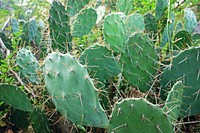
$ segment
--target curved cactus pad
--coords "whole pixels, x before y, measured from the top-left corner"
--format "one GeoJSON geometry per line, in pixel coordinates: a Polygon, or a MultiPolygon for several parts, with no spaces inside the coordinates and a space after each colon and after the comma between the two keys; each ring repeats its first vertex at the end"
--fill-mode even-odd
{"type": "Polygon", "coordinates": [[[197,26],[197,20],[195,14],[190,8],[186,8],[184,12],[185,25],[185,29],[189,32],[193,32],[197,26]]]}
{"type": "Polygon", "coordinates": [[[165,70],[162,76],[161,84],[163,88],[161,92],[162,96],[164,97],[164,93],[168,93],[169,89],[171,89],[171,86],[177,81],[182,80],[183,83],[185,87],[184,86],[183,98],[183,102],[180,112],[181,110],[180,115],[182,116],[191,115],[195,115],[200,113],[200,94],[199,96],[200,90],[200,47],[196,48],[191,48],[180,53],[176,56],[173,59],[171,64],[165,70]]]}
{"type": "Polygon", "coordinates": [[[151,85],[151,82],[154,77],[156,70],[157,65],[154,65],[157,63],[158,57],[154,48],[153,43],[147,36],[142,34],[143,33],[137,33],[130,36],[130,37],[127,42],[126,41],[127,47],[125,53],[122,54],[120,62],[121,61],[123,65],[123,75],[133,86],[142,91],[147,91],[151,85]]]}
{"type": "Polygon", "coordinates": [[[94,77],[99,78],[97,79],[103,81],[113,77],[119,74],[121,70],[121,68],[114,56],[113,57],[112,51],[108,50],[106,47],[98,45],[94,45],[90,47],[83,52],[80,58],[81,63],[87,65],[87,67],[91,70],[94,75],[94,77]]]}
{"type": "Polygon", "coordinates": [[[18,51],[16,59],[16,63],[19,67],[20,72],[25,76],[27,80],[32,81],[30,82],[38,84],[40,81],[40,80],[38,76],[38,72],[40,67],[39,68],[39,64],[36,58],[31,52],[30,50],[23,48],[18,51]]]}
{"type": "Polygon", "coordinates": [[[99,102],[98,93],[91,79],[88,74],[87,69],[77,61],[74,57],[69,54],[62,54],[58,52],[53,52],[47,56],[44,62],[44,68],[43,66],[44,73],[45,83],[49,93],[52,98],[53,102],[55,105],[57,110],[63,114],[66,118],[74,123],[82,125],[98,127],[107,127],[108,123],[108,120],[106,115],[99,102]]]}
{"type": "Polygon", "coordinates": [[[10,105],[15,108],[23,111],[32,111],[32,107],[31,103],[28,98],[26,94],[21,90],[17,87],[12,85],[4,84],[0,84],[0,101],[2,101],[9,105],[10,105]]]}
{"type": "Polygon", "coordinates": [[[166,115],[162,112],[160,108],[154,105],[143,99],[138,99],[134,98],[136,99],[126,99],[116,105],[111,115],[110,123],[108,128],[110,133],[149,133],[147,132],[156,133],[171,133],[173,132],[173,128],[166,115]]]}
{"type": "Polygon", "coordinates": [[[123,53],[125,49],[125,43],[126,39],[125,24],[122,17],[121,18],[122,14],[118,13],[112,14],[110,14],[105,17],[103,30],[104,32],[104,37],[107,43],[110,45],[111,49],[115,51],[116,52],[121,52],[123,53]]]}
{"type": "Polygon", "coordinates": [[[78,14],[77,15],[72,25],[72,35],[78,37],[80,37],[90,32],[95,24],[97,19],[97,14],[95,10],[91,8],[87,8],[83,10],[78,14]]]}

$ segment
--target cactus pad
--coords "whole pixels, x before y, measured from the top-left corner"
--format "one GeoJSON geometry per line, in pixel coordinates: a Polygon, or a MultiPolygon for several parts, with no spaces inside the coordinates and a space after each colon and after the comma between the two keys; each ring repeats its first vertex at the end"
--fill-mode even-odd
{"type": "Polygon", "coordinates": [[[121,58],[121,62],[123,65],[123,75],[133,86],[142,91],[146,91],[149,89],[150,85],[150,83],[156,72],[156,65],[158,57],[154,48],[153,43],[147,36],[142,34],[143,33],[137,33],[130,36],[130,37],[126,43],[127,47],[125,53],[122,54],[121,58]]]}
{"type": "Polygon", "coordinates": [[[138,32],[143,32],[145,30],[145,26],[144,19],[142,15],[138,13],[134,13],[134,14],[129,15],[126,20],[126,28],[127,36],[129,36],[133,33],[138,32]]]}
{"type": "Polygon", "coordinates": [[[183,93],[184,87],[181,81],[177,81],[179,82],[175,83],[171,90],[169,92],[167,98],[165,102],[165,105],[162,110],[163,111],[167,114],[169,119],[171,123],[175,123],[176,122],[178,117],[179,117],[179,112],[181,108],[182,102],[183,93]]]}
{"type": "Polygon", "coordinates": [[[156,16],[156,19],[159,20],[163,15],[165,10],[168,5],[168,0],[157,0],[155,12],[156,16]]]}
{"type": "Polygon", "coordinates": [[[120,73],[121,69],[117,61],[114,57],[112,53],[112,51],[108,50],[106,47],[98,45],[93,45],[85,50],[82,54],[80,58],[81,63],[87,65],[87,67],[91,70],[94,75],[94,77],[98,78],[98,80],[103,81],[113,77],[114,76],[120,73]]]}
{"type": "Polygon", "coordinates": [[[174,40],[173,49],[178,50],[187,48],[191,46],[192,44],[192,37],[188,31],[184,30],[181,30],[175,35],[174,40]]]}
{"type": "Polygon", "coordinates": [[[117,0],[116,3],[116,7],[117,11],[122,12],[123,12],[127,15],[128,14],[132,11],[133,5],[133,1],[131,0],[117,0]]]}
{"type": "Polygon", "coordinates": [[[121,102],[117,103],[113,110],[108,128],[110,133],[146,133],[150,132],[155,133],[171,133],[173,132],[171,123],[168,120],[167,116],[162,112],[160,108],[154,105],[143,99],[138,99],[134,98],[136,99],[126,99],[121,102]]]}
{"type": "Polygon", "coordinates": [[[197,26],[197,21],[196,17],[194,13],[190,8],[186,8],[184,14],[185,12],[184,16],[185,20],[185,29],[189,32],[193,32],[197,26]]]}
{"type": "MultiPolygon", "coordinates": [[[[65,8],[61,3],[57,1],[53,1],[53,2],[50,9],[50,14],[48,22],[49,22],[50,28],[50,35],[52,39],[53,43],[52,45],[53,49],[58,49],[66,52],[67,48],[66,42],[70,42],[71,41],[70,28],[69,24],[70,18],[66,13],[65,8]]],[[[69,45],[68,48],[70,47],[69,45]]]]}
{"type": "Polygon", "coordinates": [[[105,17],[103,30],[104,34],[104,37],[107,43],[110,45],[111,49],[115,51],[116,52],[121,52],[123,53],[125,49],[125,43],[126,39],[125,24],[122,17],[121,18],[122,14],[118,13],[113,13],[115,14],[110,14],[105,17]]]}
{"type": "Polygon", "coordinates": [[[24,48],[23,48],[19,50],[16,57],[17,58],[16,63],[19,67],[20,72],[25,76],[27,80],[32,81],[30,82],[34,83],[38,84],[40,81],[39,76],[38,78],[39,64],[36,58],[31,52],[31,51],[24,48]]]}
{"type": "Polygon", "coordinates": [[[80,10],[91,1],[89,0],[81,0],[83,1],[77,0],[66,0],[67,2],[67,12],[70,16],[71,17],[78,13],[79,13],[80,10]]]}
{"type": "Polygon", "coordinates": [[[23,111],[32,111],[32,106],[26,94],[21,90],[17,87],[12,85],[4,84],[0,84],[0,100],[4,102],[9,105],[10,105],[15,108],[23,111]]]}
{"type": "Polygon", "coordinates": [[[32,126],[35,132],[36,133],[48,133],[52,132],[50,130],[50,124],[48,119],[44,113],[39,107],[35,107],[31,113],[30,117],[31,123],[32,126]]]}
{"type": "Polygon", "coordinates": [[[80,37],[90,32],[94,25],[95,25],[97,18],[97,14],[95,10],[91,8],[87,8],[83,10],[78,14],[77,14],[75,19],[72,25],[72,35],[78,37],[80,37]]]}
{"type": "Polygon", "coordinates": [[[98,93],[91,79],[88,74],[87,69],[77,61],[74,57],[69,54],[62,54],[57,52],[53,52],[46,57],[43,68],[44,72],[45,83],[49,93],[52,98],[53,102],[55,105],[57,110],[63,114],[66,118],[74,123],[82,125],[98,127],[106,127],[108,123],[108,120],[106,115],[99,102],[98,93]]]}
{"type": "Polygon", "coordinates": [[[157,29],[158,31],[157,26],[156,18],[150,13],[148,13],[144,15],[145,29],[148,33],[157,33],[157,29]]]}
{"type": "Polygon", "coordinates": [[[182,116],[191,115],[195,115],[199,113],[200,113],[200,97],[199,92],[200,84],[200,49],[199,47],[197,48],[191,48],[180,53],[176,56],[173,58],[172,62],[169,66],[163,73],[161,82],[163,89],[162,88],[163,94],[169,90],[174,83],[178,80],[182,80],[183,83],[185,87],[184,86],[183,99],[183,103],[181,109],[180,115],[182,116]]]}

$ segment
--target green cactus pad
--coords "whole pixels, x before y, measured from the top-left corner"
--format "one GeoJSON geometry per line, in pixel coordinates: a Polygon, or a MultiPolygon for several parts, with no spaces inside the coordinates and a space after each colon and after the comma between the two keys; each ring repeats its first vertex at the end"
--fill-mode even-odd
{"type": "Polygon", "coordinates": [[[67,2],[67,12],[70,16],[71,17],[78,13],[79,13],[80,10],[91,1],[89,0],[81,0],[83,1],[77,0],[66,0],[67,2]]]}
{"type": "Polygon", "coordinates": [[[183,103],[180,112],[180,116],[193,115],[199,114],[200,112],[200,97],[199,92],[200,84],[200,48],[191,48],[187,50],[185,50],[173,58],[172,63],[167,67],[162,76],[161,84],[163,88],[162,89],[161,93],[163,98],[166,97],[165,94],[177,80],[182,80],[183,83],[185,87],[184,86],[183,99],[183,103]]]}
{"type": "Polygon", "coordinates": [[[49,121],[47,117],[44,113],[39,107],[35,107],[31,113],[30,117],[31,123],[32,126],[35,132],[36,133],[48,133],[52,132],[50,130],[50,125],[49,121]]]}
{"type": "Polygon", "coordinates": [[[74,57],[69,54],[62,54],[57,52],[53,52],[46,57],[43,68],[44,72],[45,83],[49,93],[52,98],[53,102],[55,105],[57,110],[62,114],[69,120],[76,124],[98,127],[107,127],[108,123],[108,120],[106,115],[99,102],[98,93],[91,79],[88,74],[87,69],[77,61],[74,57]]]}
{"type": "Polygon", "coordinates": [[[111,49],[115,51],[116,52],[122,52],[122,54],[125,50],[125,45],[124,47],[126,40],[125,24],[124,22],[122,16],[121,18],[122,14],[118,13],[113,13],[115,14],[110,14],[105,17],[103,30],[105,41],[110,45],[111,49]]]}
{"type": "Polygon", "coordinates": [[[197,26],[197,20],[195,14],[190,8],[186,8],[184,13],[185,25],[185,29],[189,32],[193,32],[197,26]]]}
{"type": "Polygon", "coordinates": [[[69,43],[71,42],[70,27],[69,23],[70,19],[69,15],[66,14],[65,8],[61,3],[57,1],[53,1],[53,3],[52,3],[49,15],[50,15],[48,20],[50,27],[50,35],[52,39],[53,42],[52,47],[54,49],[58,49],[62,51],[68,51],[66,50],[71,48],[70,43],[67,47],[67,42],[69,43]]]}
{"type": "Polygon", "coordinates": [[[150,13],[148,13],[144,15],[145,29],[148,33],[157,33],[157,29],[158,31],[157,27],[159,27],[157,25],[156,18],[150,13]]]}
{"type": "Polygon", "coordinates": [[[29,40],[30,42],[35,40],[37,33],[37,21],[35,20],[31,20],[28,25],[28,34],[29,40]]]}
{"type": "Polygon", "coordinates": [[[181,30],[175,35],[174,40],[173,49],[178,50],[184,49],[189,47],[192,46],[192,37],[188,31],[184,30],[181,30]]]}
{"type": "Polygon", "coordinates": [[[17,18],[11,18],[11,26],[13,34],[14,34],[18,32],[19,32],[19,25],[17,20],[15,19],[17,18]]]}
{"type": "Polygon", "coordinates": [[[23,111],[32,111],[32,106],[26,94],[21,90],[17,87],[12,85],[4,84],[0,84],[0,100],[4,102],[9,105],[10,105],[15,108],[23,111]]]}
{"type": "Polygon", "coordinates": [[[131,0],[117,0],[116,3],[116,7],[117,11],[122,12],[123,12],[127,15],[128,14],[132,11],[133,5],[133,1],[131,0]]]}
{"type": "Polygon", "coordinates": [[[119,74],[121,70],[121,68],[118,63],[114,56],[113,57],[112,51],[108,50],[106,47],[98,45],[94,45],[88,48],[81,54],[80,59],[81,63],[87,65],[88,69],[92,70],[92,74],[93,73],[95,78],[98,78],[98,80],[103,81],[113,77],[114,76],[119,74]]]}
{"type": "Polygon", "coordinates": [[[73,20],[72,29],[72,35],[76,37],[81,37],[86,34],[89,33],[95,24],[97,19],[97,14],[95,10],[91,8],[87,8],[83,10],[78,14],[77,15],[74,21],[73,20]]]}
{"type": "Polygon", "coordinates": [[[155,12],[156,18],[158,21],[163,15],[165,10],[168,5],[168,0],[157,0],[155,12]]]}
{"type": "Polygon", "coordinates": [[[179,31],[183,29],[183,25],[182,22],[179,21],[178,23],[177,21],[175,33],[177,34],[179,31]]]}
{"type": "Polygon", "coordinates": [[[134,14],[129,15],[126,20],[126,28],[127,36],[129,36],[133,33],[138,32],[143,32],[145,30],[145,26],[144,19],[142,15],[138,13],[134,13],[134,14]]]}
{"type": "Polygon", "coordinates": [[[160,108],[154,105],[143,99],[138,99],[134,98],[136,99],[126,99],[118,103],[117,104],[114,108],[112,112],[108,129],[110,133],[150,133],[148,132],[155,133],[170,133],[174,132],[172,126],[167,117],[164,113],[160,108]]]}
{"type": "Polygon", "coordinates": [[[179,117],[179,112],[181,108],[182,103],[182,99],[183,95],[184,87],[181,81],[177,81],[179,82],[175,83],[171,90],[169,92],[167,98],[165,102],[165,106],[162,108],[162,112],[163,111],[167,114],[169,119],[171,123],[175,123],[176,122],[178,117],[179,117]]]}
{"type": "Polygon", "coordinates": [[[124,78],[128,80],[133,86],[142,91],[147,91],[150,87],[151,82],[156,72],[157,65],[156,65],[158,57],[154,48],[153,43],[147,36],[142,34],[143,33],[137,33],[130,36],[130,37],[126,43],[127,47],[125,53],[123,53],[120,60],[123,65],[123,74],[124,78]]]}
{"type": "Polygon", "coordinates": [[[172,44],[172,41],[171,43],[174,28],[175,23],[174,25],[175,21],[175,14],[173,13],[172,12],[170,18],[171,16],[171,20],[170,21],[172,22],[168,23],[169,24],[165,26],[164,31],[162,36],[162,40],[160,45],[161,47],[165,47],[167,43],[170,44],[172,44]]]}
{"type": "Polygon", "coordinates": [[[18,65],[19,69],[22,74],[23,75],[25,76],[27,80],[32,81],[30,82],[34,83],[38,84],[40,81],[39,76],[38,78],[39,64],[36,58],[31,52],[31,51],[24,48],[23,48],[19,50],[16,57],[16,64],[18,65]]]}

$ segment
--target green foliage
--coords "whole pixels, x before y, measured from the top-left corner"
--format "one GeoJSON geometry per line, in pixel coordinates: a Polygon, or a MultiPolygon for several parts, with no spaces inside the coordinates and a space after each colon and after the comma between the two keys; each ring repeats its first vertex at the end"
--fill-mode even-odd
{"type": "Polygon", "coordinates": [[[157,0],[156,5],[155,13],[156,15],[156,19],[159,20],[163,15],[165,10],[168,5],[168,0],[157,0]]]}
{"type": "Polygon", "coordinates": [[[184,13],[185,23],[185,29],[189,32],[193,32],[197,25],[197,22],[196,17],[194,13],[190,8],[186,8],[184,13]]]}
{"type": "Polygon", "coordinates": [[[32,111],[32,106],[28,98],[24,92],[17,87],[12,85],[4,84],[0,84],[0,100],[4,102],[9,105],[10,105],[15,108],[23,111],[28,111],[28,112],[32,111]]]}
{"type": "Polygon", "coordinates": [[[158,107],[154,105],[143,99],[138,99],[134,98],[136,99],[125,99],[121,102],[117,103],[113,110],[111,115],[111,119],[109,125],[109,131],[110,133],[114,132],[117,133],[123,133],[142,132],[149,132],[149,131],[153,133],[170,133],[174,132],[172,126],[167,117],[162,110],[158,107]]]}
{"type": "Polygon", "coordinates": [[[52,98],[57,110],[62,113],[65,117],[74,123],[82,125],[98,127],[107,127],[108,121],[107,117],[99,102],[97,94],[98,93],[92,81],[87,72],[87,69],[78,62],[74,57],[69,54],[61,54],[57,52],[49,54],[46,58],[44,62],[44,69],[43,67],[44,73],[45,83],[48,90],[49,94],[52,98]]]}

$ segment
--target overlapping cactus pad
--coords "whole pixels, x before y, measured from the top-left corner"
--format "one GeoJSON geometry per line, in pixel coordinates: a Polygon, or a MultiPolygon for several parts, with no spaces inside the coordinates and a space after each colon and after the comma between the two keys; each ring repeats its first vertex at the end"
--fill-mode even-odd
{"type": "Polygon", "coordinates": [[[12,85],[4,84],[0,84],[0,101],[2,101],[9,105],[10,105],[15,108],[23,111],[32,111],[32,107],[31,103],[28,98],[26,94],[21,90],[17,87],[12,85]]]}
{"type": "Polygon", "coordinates": [[[77,14],[75,19],[72,25],[72,35],[78,37],[80,37],[90,32],[94,25],[95,25],[97,18],[97,14],[95,10],[91,8],[87,8],[83,10],[78,14],[77,14]]]}
{"type": "Polygon", "coordinates": [[[180,115],[182,116],[191,115],[195,115],[199,113],[200,111],[200,94],[199,96],[200,90],[200,48],[198,47],[196,48],[191,48],[182,52],[173,58],[172,62],[169,66],[164,72],[162,78],[161,83],[163,87],[163,94],[169,90],[174,83],[178,80],[182,80],[183,83],[185,87],[184,86],[183,99],[183,103],[181,109],[180,115]]]}
{"type": "Polygon", "coordinates": [[[39,76],[38,78],[39,64],[36,58],[31,52],[30,50],[23,48],[22,49],[21,48],[19,52],[18,50],[16,63],[19,67],[19,69],[22,74],[23,75],[25,76],[27,80],[32,81],[30,82],[34,83],[38,84],[40,81],[39,76]]]}
{"type": "Polygon", "coordinates": [[[143,99],[125,99],[121,102],[117,103],[111,115],[109,126],[108,128],[110,133],[150,133],[148,132],[155,133],[172,133],[173,131],[172,126],[167,117],[162,110],[158,107],[154,105],[143,99]]]}
{"type": "Polygon", "coordinates": [[[57,110],[63,114],[66,118],[74,123],[88,126],[103,127],[107,127],[108,123],[108,120],[106,115],[99,102],[98,93],[91,79],[88,74],[87,69],[77,61],[74,57],[69,54],[62,54],[58,52],[53,52],[46,57],[43,68],[44,72],[45,83],[49,93],[55,105],[57,110]]]}
{"type": "Polygon", "coordinates": [[[155,50],[152,42],[147,36],[142,34],[143,33],[137,33],[130,36],[130,37],[126,43],[127,47],[125,53],[123,53],[120,60],[123,65],[123,76],[135,87],[142,91],[147,91],[149,88],[151,84],[152,79],[153,79],[156,72],[157,63],[158,57],[155,50]]]}
{"type": "Polygon", "coordinates": [[[66,13],[65,8],[59,1],[53,1],[53,4],[52,2],[49,16],[49,21],[50,29],[50,33],[53,43],[52,45],[53,49],[58,49],[64,51],[66,51],[67,47],[67,41],[70,42],[71,40],[70,31],[70,27],[69,23],[70,19],[69,15],[66,13]]]}
{"type": "Polygon", "coordinates": [[[82,54],[80,58],[80,62],[83,64],[87,65],[88,69],[92,70],[92,73],[95,75],[93,76],[99,79],[97,80],[103,81],[113,77],[120,73],[121,69],[121,68],[114,56],[113,57],[112,51],[108,50],[106,47],[98,45],[93,45],[85,50],[82,54]]]}

